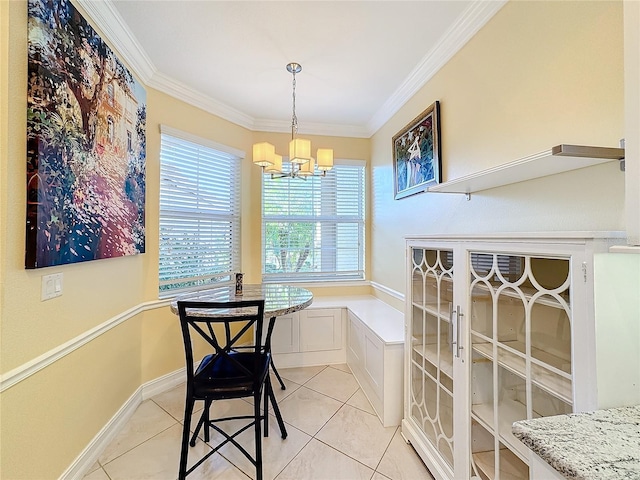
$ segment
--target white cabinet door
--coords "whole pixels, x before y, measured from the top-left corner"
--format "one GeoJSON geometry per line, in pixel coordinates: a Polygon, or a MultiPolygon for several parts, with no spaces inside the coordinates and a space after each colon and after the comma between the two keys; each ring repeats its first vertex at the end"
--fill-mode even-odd
{"type": "Polygon", "coordinates": [[[272,335],[271,344],[271,349],[273,353],[285,353],[300,352],[299,334],[299,315],[297,312],[287,315],[277,317],[272,335]]]}
{"type": "Polygon", "coordinates": [[[304,310],[300,312],[300,350],[306,352],[330,350],[337,350],[342,348],[342,309],[315,309],[304,310]]]}
{"type": "Polygon", "coordinates": [[[364,347],[365,337],[364,330],[359,320],[349,311],[348,318],[349,316],[348,327],[348,360],[350,364],[361,366],[364,362],[364,347]]]}
{"type": "Polygon", "coordinates": [[[364,364],[365,370],[373,386],[378,397],[383,398],[383,389],[384,355],[384,346],[382,340],[371,334],[365,334],[365,358],[364,364]]]}

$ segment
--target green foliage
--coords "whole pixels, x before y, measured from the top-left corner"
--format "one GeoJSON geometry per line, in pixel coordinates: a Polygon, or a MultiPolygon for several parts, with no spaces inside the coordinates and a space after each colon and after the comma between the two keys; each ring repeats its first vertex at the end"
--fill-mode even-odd
{"type": "Polygon", "coordinates": [[[265,237],[267,260],[266,264],[268,273],[284,273],[306,271],[312,271],[312,260],[309,256],[313,243],[314,231],[314,224],[306,222],[283,222],[279,223],[271,222],[266,224],[265,233],[265,237]]]}

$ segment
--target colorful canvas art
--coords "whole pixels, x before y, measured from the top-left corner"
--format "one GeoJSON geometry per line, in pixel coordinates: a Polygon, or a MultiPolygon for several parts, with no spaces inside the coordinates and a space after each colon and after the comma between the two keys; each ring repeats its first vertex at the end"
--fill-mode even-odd
{"type": "Polygon", "coordinates": [[[439,136],[439,102],[436,102],[393,137],[394,175],[395,199],[401,198],[418,193],[424,192],[428,186],[439,183],[441,178],[439,136]]]}
{"type": "Polygon", "coordinates": [[[145,158],[146,92],[69,0],[28,0],[27,195],[26,246],[25,268],[36,268],[143,253],[145,249],[145,158]]]}

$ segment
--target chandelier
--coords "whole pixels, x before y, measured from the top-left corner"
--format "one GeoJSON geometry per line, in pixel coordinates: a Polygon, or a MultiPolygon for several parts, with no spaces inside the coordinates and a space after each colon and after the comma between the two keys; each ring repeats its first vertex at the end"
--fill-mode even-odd
{"type": "Polygon", "coordinates": [[[261,167],[264,174],[270,174],[272,178],[293,177],[325,176],[327,171],[333,168],[333,149],[319,148],[315,159],[311,155],[311,141],[297,137],[298,125],[296,113],[296,74],[301,72],[302,66],[297,63],[289,63],[285,68],[293,75],[293,102],[291,130],[291,140],[289,144],[289,161],[291,165],[288,172],[282,172],[282,156],[275,153],[275,146],[267,142],[253,144],[253,163],[261,167]]]}

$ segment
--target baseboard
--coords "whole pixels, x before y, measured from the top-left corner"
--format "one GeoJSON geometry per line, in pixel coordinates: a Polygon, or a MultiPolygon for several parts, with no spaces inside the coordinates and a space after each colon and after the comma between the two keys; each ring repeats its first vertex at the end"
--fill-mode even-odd
{"type": "Polygon", "coordinates": [[[84,476],[94,464],[104,450],[115,437],[120,430],[131,417],[142,401],[142,387],[139,387],[100,431],[91,441],[74,461],[59,478],[59,480],[71,480],[82,479],[84,476]]]}
{"type": "Polygon", "coordinates": [[[185,367],[145,383],[139,387],[92,440],[75,460],[59,478],[59,480],[79,480],[83,478],[117,434],[131,417],[139,405],[145,400],[171,389],[184,382],[186,378],[185,367]]]}
{"type": "Polygon", "coordinates": [[[303,352],[281,353],[273,354],[273,359],[277,369],[286,368],[316,366],[321,365],[346,364],[346,348],[337,350],[310,352],[303,352]]]}
{"type": "MultiPolygon", "coordinates": [[[[185,367],[148,382],[142,385],[141,389],[142,389],[141,395],[143,401],[156,395],[167,391],[186,381],[186,371],[185,367]]],[[[197,368],[197,365],[193,368],[197,368]]]]}

